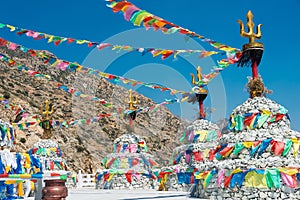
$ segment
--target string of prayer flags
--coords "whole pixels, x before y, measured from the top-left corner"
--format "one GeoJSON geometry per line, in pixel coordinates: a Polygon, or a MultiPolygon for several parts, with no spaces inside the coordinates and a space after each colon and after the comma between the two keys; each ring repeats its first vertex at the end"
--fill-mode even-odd
{"type": "MultiPolygon", "coordinates": [[[[0,42],[0,46],[6,46],[9,48],[12,44],[17,47],[11,50],[15,50],[18,49],[34,57],[37,56],[43,59],[44,63],[49,63],[52,67],[56,67],[56,69],[64,71],[68,70],[72,72],[77,71],[75,72],[90,74],[107,79],[110,81],[117,82],[121,81],[125,84],[131,84],[132,86],[141,85],[150,88],[159,90],[163,92],[165,91],[169,91],[171,95],[180,94],[185,95],[194,94],[198,91],[194,89],[189,92],[178,90],[161,85],[153,84],[126,78],[124,77],[111,74],[103,72],[79,65],[78,63],[74,62],[65,61],[55,57],[47,55],[41,51],[38,52],[32,49],[29,49],[20,45],[15,44],[1,38],[0,39],[1,40],[6,42],[0,42]]],[[[222,59],[222,60],[217,62],[218,66],[213,67],[213,69],[211,73],[203,75],[203,79],[198,82],[198,87],[204,87],[223,70],[229,66],[229,65],[235,63],[231,60],[222,59]]],[[[15,61],[7,59],[8,65],[14,65],[15,61]]],[[[184,102],[188,99],[188,96],[182,99],[184,102]]]]}
{"type": "Polygon", "coordinates": [[[241,131],[245,129],[250,130],[252,130],[256,128],[260,128],[266,123],[274,123],[279,121],[283,119],[284,116],[287,116],[288,119],[288,115],[286,110],[283,110],[278,113],[274,114],[269,111],[265,110],[260,111],[262,112],[251,113],[247,113],[243,115],[231,115],[229,120],[228,127],[229,130],[241,131]]]}
{"type": "Polygon", "coordinates": [[[115,13],[119,12],[123,12],[125,21],[129,21],[135,25],[135,26],[139,26],[143,25],[148,30],[151,26],[155,30],[160,30],[166,34],[172,34],[177,32],[185,35],[191,38],[200,39],[200,40],[209,44],[215,48],[229,53],[240,54],[241,51],[239,49],[231,47],[205,37],[189,30],[181,27],[165,20],[137,7],[133,4],[128,1],[120,1],[120,2],[113,0],[107,0],[111,3],[107,6],[115,13]]]}
{"type": "Polygon", "coordinates": [[[171,170],[163,171],[159,172],[158,178],[160,179],[164,177],[169,174],[176,174],[178,179],[178,184],[186,183],[187,184],[194,184],[194,177],[197,180],[203,180],[203,187],[207,188],[211,181],[214,176],[216,177],[217,185],[221,188],[225,188],[229,187],[232,189],[236,187],[241,188],[241,187],[260,188],[280,188],[282,183],[291,188],[297,188],[300,180],[299,172],[300,168],[294,168],[284,167],[286,168],[279,167],[281,168],[276,168],[256,169],[258,168],[243,169],[237,168],[232,170],[226,169],[216,169],[209,171],[203,171],[196,168],[191,169],[189,168],[184,171],[171,170]]]}
{"type": "MultiPolygon", "coordinates": [[[[192,156],[194,160],[199,162],[204,161],[210,160],[211,161],[215,159],[220,160],[224,159],[228,157],[232,154],[237,156],[243,149],[247,149],[249,152],[249,159],[255,155],[260,156],[268,150],[268,152],[272,152],[275,156],[287,156],[290,152],[294,154],[294,156],[298,154],[299,148],[299,142],[298,138],[285,139],[284,143],[271,138],[266,139],[261,141],[250,141],[240,142],[233,144],[234,143],[222,144],[217,146],[211,149],[197,150],[198,151],[193,150],[193,144],[187,145],[181,148],[176,148],[172,156],[172,164],[178,164],[183,156],[185,156],[187,165],[192,156]],[[271,147],[268,149],[269,145],[271,147]]],[[[184,137],[187,137],[185,132],[184,137]]]]}
{"type": "Polygon", "coordinates": [[[85,94],[72,88],[67,87],[67,86],[53,80],[49,75],[45,75],[39,72],[32,70],[31,70],[26,66],[11,59],[7,56],[4,54],[0,53],[0,60],[3,61],[9,62],[13,61],[14,65],[18,65],[17,68],[19,71],[26,72],[30,75],[35,77],[39,77],[46,78],[52,81],[53,81],[53,83],[52,85],[57,87],[57,88],[66,92],[72,94],[77,97],[86,98],[95,101],[99,102],[102,105],[106,107],[111,107],[112,105],[111,103],[103,99],[101,99],[97,97],[85,94]]]}
{"type": "MultiPolygon", "coordinates": [[[[140,55],[144,55],[147,53],[151,53],[154,57],[161,56],[162,59],[166,59],[172,55],[175,59],[179,54],[198,54],[200,59],[206,57],[216,54],[223,53],[216,51],[194,50],[186,50],[182,49],[172,50],[170,49],[152,48],[135,47],[128,45],[119,45],[107,43],[94,42],[86,40],[80,39],[76,39],[69,37],[65,37],[52,35],[47,33],[43,33],[36,31],[21,28],[0,22],[0,29],[6,28],[10,30],[10,32],[14,32],[18,35],[24,35],[33,38],[34,40],[38,40],[45,39],[48,43],[52,43],[57,46],[63,43],[71,44],[84,45],[90,48],[94,48],[95,46],[98,50],[109,49],[113,51],[121,52],[119,51],[134,52],[138,52],[142,54],[140,55]]],[[[9,47],[13,49],[17,48],[16,44],[11,43],[9,47]]],[[[3,43],[6,41],[2,41],[2,45],[3,43]]]]}
{"type": "MultiPolygon", "coordinates": [[[[77,125],[94,123],[105,117],[110,117],[119,115],[117,113],[113,113],[111,114],[100,114],[99,116],[88,118],[84,118],[76,120],[63,121],[59,121],[51,120],[49,121],[52,127],[55,128],[68,128],[68,127],[77,125]]],[[[36,125],[42,126],[42,122],[43,123],[38,117],[35,122],[30,122],[12,123],[13,128],[14,127],[18,127],[21,131],[22,130],[25,128],[23,127],[27,127],[38,124],[36,125]]]]}
{"type": "Polygon", "coordinates": [[[205,130],[197,131],[193,130],[189,130],[185,132],[184,132],[181,138],[180,137],[180,142],[189,141],[198,142],[196,141],[203,142],[209,142],[214,141],[221,137],[221,133],[220,131],[212,130],[205,130]]]}

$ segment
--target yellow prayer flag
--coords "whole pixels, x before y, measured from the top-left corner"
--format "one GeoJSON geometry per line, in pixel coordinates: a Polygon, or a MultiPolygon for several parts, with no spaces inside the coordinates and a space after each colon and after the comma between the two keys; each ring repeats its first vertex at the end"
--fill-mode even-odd
{"type": "Polygon", "coordinates": [[[76,40],[76,44],[80,44],[89,43],[89,41],[85,40],[76,40]]]}
{"type": "MultiPolygon", "coordinates": [[[[54,37],[53,35],[47,35],[48,39],[48,43],[51,43],[53,41],[54,37]]],[[[45,37],[46,39],[46,34],[45,37]]]]}
{"type": "Polygon", "coordinates": [[[263,174],[258,174],[258,173],[254,171],[250,171],[250,173],[249,171],[245,177],[245,179],[244,183],[246,187],[263,188],[267,188],[267,184],[265,175],[263,174]]]}
{"type": "Polygon", "coordinates": [[[5,184],[12,184],[16,183],[16,180],[7,180],[6,179],[5,184]]]}
{"type": "Polygon", "coordinates": [[[110,182],[112,179],[114,175],[112,172],[109,176],[109,179],[108,177],[107,182],[110,182]]]}
{"type": "Polygon", "coordinates": [[[243,172],[240,168],[236,168],[238,169],[235,169],[230,173],[235,174],[236,173],[243,172]]]}
{"type": "Polygon", "coordinates": [[[253,144],[255,142],[243,142],[244,147],[246,148],[250,148],[253,144]]]}
{"type": "Polygon", "coordinates": [[[207,139],[208,131],[207,130],[204,130],[200,131],[196,131],[195,135],[196,134],[200,134],[200,138],[199,136],[198,141],[202,142],[205,141],[206,137],[207,139]]]}
{"type": "Polygon", "coordinates": [[[295,175],[297,172],[298,174],[298,169],[292,168],[278,168],[279,171],[286,174],[290,176],[295,175]]]}
{"type": "Polygon", "coordinates": [[[207,172],[201,172],[203,173],[200,173],[194,177],[197,177],[195,178],[199,180],[200,179],[205,179],[209,173],[207,172]]]}
{"type": "Polygon", "coordinates": [[[203,153],[203,158],[206,159],[207,158],[210,151],[209,149],[205,149],[203,153]]]}
{"type": "Polygon", "coordinates": [[[299,142],[298,138],[293,138],[291,139],[293,143],[294,153],[294,157],[296,157],[298,153],[299,149],[299,142]]]}
{"type": "Polygon", "coordinates": [[[7,25],[9,24],[5,25],[10,29],[11,32],[15,31],[16,29],[17,28],[11,25],[7,25]]]}
{"type": "Polygon", "coordinates": [[[266,115],[271,115],[272,113],[272,112],[264,109],[263,111],[262,109],[262,113],[266,115]]]}

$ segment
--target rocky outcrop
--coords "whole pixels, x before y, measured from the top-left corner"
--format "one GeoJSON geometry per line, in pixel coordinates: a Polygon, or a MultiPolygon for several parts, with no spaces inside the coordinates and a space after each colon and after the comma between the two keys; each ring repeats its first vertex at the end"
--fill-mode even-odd
{"type": "MultiPolygon", "coordinates": [[[[54,105],[55,111],[51,118],[58,120],[68,120],[85,118],[97,116],[102,113],[118,113],[119,108],[125,108],[124,101],[124,97],[128,95],[128,91],[124,88],[113,84],[105,79],[90,75],[58,70],[46,63],[46,65],[39,57],[33,57],[19,50],[10,50],[5,47],[0,47],[0,52],[7,55],[16,61],[24,64],[31,69],[51,76],[53,80],[51,81],[45,78],[29,76],[28,74],[18,70],[16,66],[10,66],[5,62],[0,62],[0,96],[4,96],[11,103],[17,106],[19,105],[25,110],[34,115],[39,114],[39,108],[47,98],[54,105]],[[113,103],[113,108],[108,108],[94,101],[85,98],[75,97],[74,95],[58,89],[57,82],[67,86],[83,93],[105,99],[113,103]]],[[[114,140],[118,137],[127,132],[128,119],[124,119],[119,116],[103,118],[96,123],[78,125],[67,128],[57,128],[53,130],[53,135],[51,139],[57,142],[65,156],[66,161],[70,170],[81,170],[87,173],[93,173],[99,165],[103,157],[112,151],[111,147],[114,140]]],[[[181,120],[165,108],[159,108],[156,112],[148,113],[139,113],[135,123],[135,133],[143,138],[147,143],[150,151],[161,165],[168,163],[169,158],[173,149],[178,145],[176,138],[180,135],[185,125],[181,120]]],[[[42,136],[42,128],[35,124],[34,126],[24,127],[23,130],[17,130],[17,144],[14,149],[17,151],[28,151],[42,136]]],[[[0,106],[0,118],[7,121],[15,121],[15,110],[7,109],[2,103],[0,106]]],[[[139,101],[139,106],[147,106],[155,104],[152,100],[142,95],[135,93],[138,97],[139,101]]],[[[27,117],[18,122],[27,122],[36,120],[31,117],[27,117]]],[[[45,53],[53,56],[50,52],[42,51],[45,53]]]]}

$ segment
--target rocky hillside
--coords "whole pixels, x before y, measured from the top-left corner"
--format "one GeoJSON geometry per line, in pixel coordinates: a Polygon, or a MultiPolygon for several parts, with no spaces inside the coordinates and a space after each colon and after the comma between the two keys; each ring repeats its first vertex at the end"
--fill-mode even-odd
{"type": "MultiPolygon", "coordinates": [[[[33,77],[22,71],[17,70],[15,66],[10,66],[5,62],[0,61],[0,96],[5,96],[9,102],[21,107],[32,114],[39,114],[39,109],[47,98],[54,105],[55,111],[51,118],[55,120],[67,120],[94,117],[102,113],[116,113],[121,108],[125,109],[124,98],[128,96],[128,91],[124,88],[113,84],[104,79],[91,75],[81,74],[77,74],[70,72],[60,71],[51,66],[44,64],[40,58],[31,56],[27,53],[17,50],[13,51],[9,50],[5,47],[0,47],[0,52],[7,55],[17,62],[24,64],[31,69],[51,76],[55,80],[51,81],[41,77],[33,77]],[[86,98],[76,97],[64,91],[57,89],[54,81],[59,82],[78,91],[107,100],[113,103],[113,107],[109,108],[105,107],[99,103],[86,98]]],[[[86,173],[93,173],[98,168],[103,157],[112,151],[112,141],[121,135],[130,131],[128,127],[129,121],[121,116],[106,117],[95,123],[72,126],[68,128],[58,128],[54,129],[52,139],[58,142],[65,155],[70,170],[78,171],[79,169],[86,173]]],[[[178,145],[179,138],[184,130],[187,123],[182,121],[165,108],[163,107],[154,112],[139,113],[134,125],[134,132],[144,138],[148,145],[151,154],[155,156],[160,165],[168,164],[173,148],[178,145]]],[[[37,126],[30,126],[21,130],[17,130],[17,143],[14,150],[23,152],[28,150],[41,138],[43,131],[41,127],[37,126]]],[[[0,104],[0,118],[6,121],[14,121],[16,117],[14,111],[0,104]]],[[[140,106],[142,107],[155,104],[152,100],[134,92],[138,97],[140,106]]],[[[24,119],[20,122],[35,120],[29,117],[24,119]]],[[[46,55],[50,53],[45,51],[46,55]]]]}

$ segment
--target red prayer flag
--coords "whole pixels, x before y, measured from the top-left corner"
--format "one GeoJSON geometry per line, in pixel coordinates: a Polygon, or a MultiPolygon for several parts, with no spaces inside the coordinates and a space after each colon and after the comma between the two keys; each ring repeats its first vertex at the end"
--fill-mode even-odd
{"type": "Polygon", "coordinates": [[[271,149],[274,153],[274,154],[278,156],[281,155],[284,150],[285,144],[285,143],[280,141],[276,141],[272,140],[271,142],[272,146],[271,149]]]}

